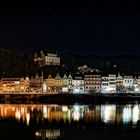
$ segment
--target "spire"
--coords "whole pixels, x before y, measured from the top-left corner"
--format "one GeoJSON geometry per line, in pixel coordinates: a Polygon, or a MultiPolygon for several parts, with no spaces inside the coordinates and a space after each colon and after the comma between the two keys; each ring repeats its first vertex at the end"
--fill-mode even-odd
{"type": "Polygon", "coordinates": [[[118,73],[118,78],[120,75],[120,73],[118,73]]]}
{"type": "Polygon", "coordinates": [[[71,72],[68,77],[68,79],[72,79],[72,77],[71,72]]]}
{"type": "Polygon", "coordinates": [[[50,73],[48,76],[48,79],[52,79],[52,75],[50,73]]]}
{"type": "Polygon", "coordinates": [[[65,74],[64,73],[63,79],[67,79],[67,75],[65,74]]]}
{"type": "Polygon", "coordinates": [[[44,72],[42,70],[41,75],[43,78],[44,76],[44,72]]]}
{"type": "Polygon", "coordinates": [[[39,76],[37,72],[35,78],[35,79],[39,79],[39,76]]]}
{"type": "Polygon", "coordinates": [[[41,75],[42,82],[44,79],[44,74],[42,70],[41,75]]]}
{"type": "Polygon", "coordinates": [[[55,78],[55,79],[59,79],[58,80],[62,78],[60,76],[58,72],[55,78]]]}
{"type": "Polygon", "coordinates": [[[35,60],[38,56],[38,54],[36,53],[34,53],[34,58],[35,60]]]}
{"type": "Polygon", "coordinates": [[[44,57],[45,55],[43,51],[41,49],[40,53],[41,57],[44,57]]]}

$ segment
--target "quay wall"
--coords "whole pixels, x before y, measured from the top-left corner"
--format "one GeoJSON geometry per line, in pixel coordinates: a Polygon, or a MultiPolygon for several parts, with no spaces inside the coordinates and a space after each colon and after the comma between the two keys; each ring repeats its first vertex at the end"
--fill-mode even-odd
{"type": "Polygon", "coordinates": [[[15,94],[0,94],[0,103],[21,103],[26,104],[34,103],[41,104],[39,103],[46,104],[72,104],[76,103],[83,104],[94,104],[107,103],[105,102],[111,103],[115,102],[122,103],[133,102],[138,101],[139,103],[140,99],[140,94],[105,94],[19,94],[21,93],[17,94],[17,93],[15,94]]]}

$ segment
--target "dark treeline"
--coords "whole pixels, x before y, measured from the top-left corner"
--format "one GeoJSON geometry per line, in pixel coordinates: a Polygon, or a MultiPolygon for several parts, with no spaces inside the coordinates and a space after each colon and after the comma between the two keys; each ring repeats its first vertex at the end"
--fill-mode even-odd
{"type": "Polygon", "coordinates": [[[4,49],[0,48],[0,77],[24,77],[30,75],[34,72],[35,67],[34,67],[32,58],[25,54],[26,55],[22,55],[17,53],[13,51],[8,49],[4,49]]]}
{"type": "Polygon", "coordinates": [[[33,55],[21,54],[18,53],[8,49],[4,49],[0,48],[0,77],[18,77],[35,76],[36,72],[40,75],[41,75],[43,71],[45,78],[50,73],[55,76],[57,72],[61,74],[59,75],[63,75],[64,73],[69,74],[71,71],[71,73],[75,73],[77,71],[77,67],[82,65],[86,65],[92,68],[98,69],[104,73],[115,73],[117,74],[118,72],[123,73],[127,75],[131,74],[134,75],[140,75],[140,56],[125,55],[107,56],[85,55],[75,55],[70,53],[60,54],[61,60],[61,66],[46,66],[42,68],[40,68],[36,65],[34,64],[33,59],[33,55]]]}
{"type": "Polygon", "coordinates": [[[61,77],[65,73],[70,74],[68,73],[72,72],[74,73],[76,69],[74,67],[68,68],[68,67],[64,65],[58,66],[46,66],[41,68],[36,64],[34,64],[33,57],[33,55],[21,54],[9,49],[6,49],[0,48],[0,78],[5,77],[23,77],[30,76],[28,77],[35,76],[37,72],[38,73],[40,77],[42,75],[42,71],[45,78],[46,77],[51,73],[53,77],[54,76],[58,73],[60,73],[61,77]]]}
{"type": "Polygon", "coordinates": [[[70,68],[71,67],[74,68],[75,66],[88,65],[89,67],[96,68],[102,71],[102,73],[115,73],[117,74],[118,72],[126,74],[139,75],[140,75],[140,55],[123,55],[105,56],[87,55],[76,55],[69,53],[62,55],[62,63],[68,64],[70,68]]]}

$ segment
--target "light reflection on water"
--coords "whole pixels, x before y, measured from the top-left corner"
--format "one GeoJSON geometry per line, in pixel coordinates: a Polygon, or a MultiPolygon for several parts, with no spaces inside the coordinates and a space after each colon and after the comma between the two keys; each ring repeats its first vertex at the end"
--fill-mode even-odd
{"type": "MultiPolygon", "coordinates": [[[[45,122],[50,123],[50,124],[55,121],[56,124],[62,121],[63,121],[64,125],[68,125],[68,123],[70,124],[74,122],[78,123],[79,122],[88,125],[96,124],[97,127],[101,124],[105,125],[106,127],[111,126],[116,127],[116,125],[120,125],[121,127],[126,126],[130,126],[133,128],[139,127],[140,123],[140,104],[129,104],[121,105],[113,104],[93,105],[77,105],[79,104],[71,105],[59,105],[53,104],[47,105],[39,104],[20,104],[22,105],[14,104],[0,104],[0,121],[13,118],[12,119],[16,120],[19,124],[22,122],[28,127],[30,126],[32,121],[34,120],[34,124],[38,127],[38,122],[40,121],[45,124],[45,122]]],[[[47,128],[47,129],[40,128],[35,131],[35,136],[38,137],[42,136],[42,139],[45,139],[45,137],[50,137],[50,139],[54,139],[59,137],[60,133],[60,129],[47,128]]]]}
{"type": "Polygon", "coordinates": [[[42,129],[38,131],[35,133],[35,136],[38,138],[44,139],[47,138],[51,140],[54,140],[60,137],[61,133],[59,129],[50,129],[44,130],[46,129],[42,129]]]}
{"type": "Polygon", "coordinates": [[[101,112],[100,110],[101,116],[101,120],[105,123],[113,123],[115,121],[116,111],[116,106],[114,105],[101,105],[101,112]]]}
{"type": "Polygon", "coordinates": [[[96,122],[101,122],[107,124],[121,123],[126,124],[133,123],[135,126],[139,120],[140,122],[140,105],[138,104],[114,105],[116,104],[95,105],[67,105],[41,105],[31,104],[27,105],[23,104],[24,105],[1,104],[0,107],[0,119],[13,118],[19,121],[22,120],[28,125],[33,118],[43,120],[41,119],[50,121],[54,120],[58,121],[63,120],[71,122],[72,121],[78,121],[83,120],[81,121],[96,122]]]}

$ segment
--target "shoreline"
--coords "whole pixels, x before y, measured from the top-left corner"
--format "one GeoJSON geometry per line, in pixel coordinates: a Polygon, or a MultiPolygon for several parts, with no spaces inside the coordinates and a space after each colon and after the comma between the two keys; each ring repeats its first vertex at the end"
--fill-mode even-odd
{"type": "Polygon", "coordinates": [[[29,104],[33,103],[40,104],[75,104],[75,103],[82,104],[94,104],[111,103],[125,103],[140,102],[140,94],[136,94],[130,93],[126,94],[122,93],[116,94],[117,93],[113,94],[112,93],[108,94],[100,94],[102,93],[96,94],[68,94],[64,93],[66,94],[0,94],[0,103],[19,104],[29,104]]]}

